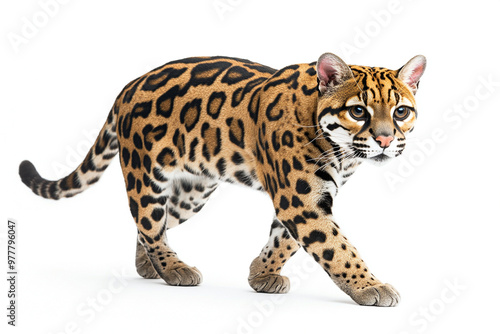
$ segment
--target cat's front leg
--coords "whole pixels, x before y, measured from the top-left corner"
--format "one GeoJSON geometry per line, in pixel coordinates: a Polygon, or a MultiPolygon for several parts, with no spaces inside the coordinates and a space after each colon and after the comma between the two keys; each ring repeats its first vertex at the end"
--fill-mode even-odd
{"type": "Polygon", "coordinates": [[[274,198],[274,202],[277,209],[277,217],[295,239],[324,269],[335,283],[356,302],[361,305],[386,306],[396,306],[400,299],[399,293],[390,285],[382,283],[371,273],[355,248],[342,233],[339,227],[333,220],[331,209],[333,200],[329,192],[325,191],[318,180],[311,178],[310,180],[300,179],[295,180],[295,192],[288,191],[276,192],[274,198]],[[299,205],[284,206],[279,204],[293,201],[299,205]]]}

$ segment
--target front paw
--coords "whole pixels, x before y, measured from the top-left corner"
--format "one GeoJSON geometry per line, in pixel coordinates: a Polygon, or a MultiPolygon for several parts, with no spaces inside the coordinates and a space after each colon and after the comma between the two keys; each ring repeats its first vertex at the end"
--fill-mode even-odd
{"type": "Polygon", "coordinates": [[[395,288],[388,284],[377,284],[379,285],[369,286],[356,290],[351,294],[351,298],[357,303],[361,305],[372,306],[382,306],[386,307],[391,306],[391,307],[395,306],[399,303],[400,299],[400,295],[395,288]]]}
{"type": "Polygon", "coordinates": [[[277,274],[269,274],[264,276],[257,276],[247,279],[250,285],[256,292],[273,293],[279,293],[277,294],[287,293],[290,289],[290,282],[288,277],[277,274]]]}

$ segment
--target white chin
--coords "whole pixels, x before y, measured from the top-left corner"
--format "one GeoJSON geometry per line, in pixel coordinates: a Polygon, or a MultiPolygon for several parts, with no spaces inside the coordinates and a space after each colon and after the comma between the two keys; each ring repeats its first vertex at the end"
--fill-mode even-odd
{"type": "Polygon", "coordinates": [[[381,154],[373,157],[367,158],[365,159],[372,164],[377,166],[381,166],[386,164],[392,160],[392,158],[384,154],[381,154]]]}

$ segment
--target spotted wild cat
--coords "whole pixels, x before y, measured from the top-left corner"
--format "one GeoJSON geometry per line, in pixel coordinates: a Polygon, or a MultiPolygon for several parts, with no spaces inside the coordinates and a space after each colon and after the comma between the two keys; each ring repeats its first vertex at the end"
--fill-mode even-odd
{"type": "Polygon", "coordinates": [[[363,305],[394,306],[399,302],[399,294],[392,286],[383,283],[373,276],[356,250],[343,235],[332,217],[332,203],[339,189],[363,161],[380,163],[400,155],[405,147],[405,135],[413,129],[417,116],[414,96],[426,63],[424,56],[416,56],[398,71],[378,67],[348,66],[337,56],[326,52],[315,63],[291,65],[277,70],[247,60],[223,57],[188,58],[171,62],[148,73],[129,83],[119,95],[95,143],[82,163],[74,172],[58,181],[49,181],[42,178],[29,161],[22,162],[19,171],[23,182],[35,193],[46,198],[55,199],[74,196],[98,181],[113,157],[119,153],[130,209],[138,230],[136,261],[137,272],[144,278],[161,278],[169,285],[196,285],[202,282],[201,272],[180,260],[167,243],[166,230],[181,224],[198,212],[221,182],[241,184],[268,194],[274,205],[276,213],[268,242],[250,267],[249,283],[257,292],[282,293],[289,291],[289,279],[279,274],[287,260],[302,246],[328,274],[334,282],[356,302],[363,305]]]}

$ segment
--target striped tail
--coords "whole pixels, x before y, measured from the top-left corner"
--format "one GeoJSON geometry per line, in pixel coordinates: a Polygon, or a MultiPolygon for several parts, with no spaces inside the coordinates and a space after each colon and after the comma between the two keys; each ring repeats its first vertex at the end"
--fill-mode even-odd
{"type": "Polygon", "coordinates": [[[108,116],[106,123],[101,130],[96,141],[89,151],[83,162],[69,175],[57,181],[50,181],[41,177],[31,162],[27,161],[23,161],[20,165],[19,172],[22,182],[28,186],[34,193],[42,197],[56,200],[65,197],[71,197],[86,190],[89,186],[97,182],[110,163],[112,159],[118,152],[118,144],[116,132],[116,127],[117,107],[115,106],[108,116]]]}

